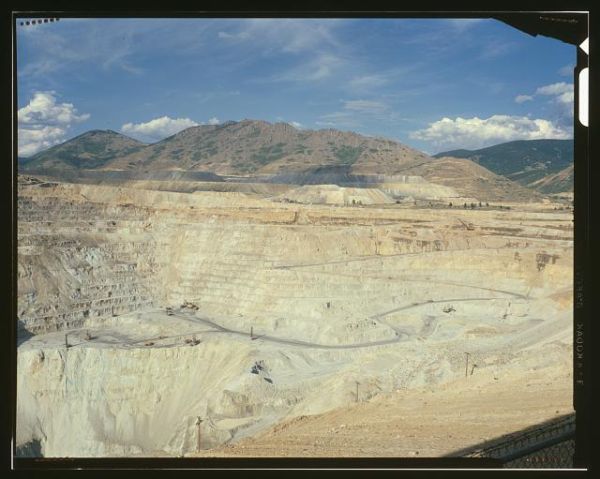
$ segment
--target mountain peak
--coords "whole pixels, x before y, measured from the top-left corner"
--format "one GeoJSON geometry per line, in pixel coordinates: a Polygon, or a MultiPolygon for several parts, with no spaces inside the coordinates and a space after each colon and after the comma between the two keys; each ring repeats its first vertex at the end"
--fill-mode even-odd
{"type": "Polygon", "coordinates": [[[114,136],[126,138],[130,139],[134,141],[138,141],[123,134],[110,129],[103,130],[101,129],[94,129],[83,133],[78,136],[73,138],[74,139],[85,137],[104,136],[114,136]]]}
{"type": "Polygon", "coordinates": [[[341,165],[349,167],[354,173],[393,174],[400,173],[404,167],[413,163],[431,160],[429,156],[392,140],[364,136],[357,133],[334,130],[300,130],[285,122],[272,123],[267,121],[247,118],[239,121],[232,121],[217,125],[201,125],[189,128],[160,142],[148,146],[142,151],[118,158],[108,164],[105,168],[136,170],[142,163],[147,170],[167,170],[178,169],[209,172],[226,175],[270,174],[300,172],[312,167],[341,165]]]}
{"type": "Polygon", "coordinates": [[[27,163],[27,167],[78,168],[97,168],[135,171],[143,165],[144,171],[161,170],[177,170],[200,171],[222,174],[268,174],[298,172],[313,167],[341,165],[361,174],[400,174],[404,168],[415,163],[431,160],[429,156],[393,140],[363,136],[357,133],[332,129],[322,130],[300,130],[285,122],[271,123],[267,121],[254,119],[244,119],[240,121],[230,121],[217,125],[199,125],[188,128],[158,142],[146,145],[111,130],[92,130],[36,155],[35,160],[27,163]]]}
{"type": "Polygon", "coordinates": [[[145,144],[127,136],[112,130],[103,130],[98,129],[85,132],[65,142],[38,153],[29,158],[27,162],[23,164],[24,169],[30,170],[52,168],[52,169],[97,168],[116,157],[128,155],[144,147],[145,144]]]}

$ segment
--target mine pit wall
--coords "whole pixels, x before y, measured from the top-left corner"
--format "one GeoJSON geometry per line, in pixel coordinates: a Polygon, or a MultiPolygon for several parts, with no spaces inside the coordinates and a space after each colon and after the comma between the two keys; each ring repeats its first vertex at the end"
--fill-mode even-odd
{"type": "MultiPolygon", "coordinates": [[[[202,196],[77,185],[42,189],[24,188],[19,198],[19,319],[23,328],[34,334],[77,327],[95,319],[190,301],[199,306],[201,313],[232,329],[259,332],[331,345],[390,339],[395,332],[372,316],[399,308],[419,298],[434,298],[442,286],[461,282],[539,297],[572,284],[568,232],[544,227],[550,216],[537,215],[534,239],[519,227],[504,231],[501,219],[471,212],[479,231],[470,231],[458,222],[438,225],[442,215],[428,219],[420,212],[403,212],[393,221],[389,212],[354,211],[350,216],[340,209],[312,208],[298,216],[296,207],[275,205],[260,211],[261,202],[234,195],[202,196]],[[496,230],[483,230],[486,221],[496,230]],[[542,235],[557,239],[553,242],[543,239],[542,235]]],[[[194,347],[145,348],[137,347],[18,348],[18,444],[22,451],[40,449],[44,456],[102,456],[160,452],[179,455],[196,449],[196,416],[214,418],[202,425],[203,449],[224,443],[234,435],[257,430],[290,413],[315,413],[353,401],[353,376],[334,381],[335,370],[324,384],[317,379],[272,385],[247,372],[256,358],[281,363],[291,377],[324,360],[319,351],[289,359],[273,358],[242,341],[222,342],[216,335],[194,347]],[[324,389],[333,393],[325,402],[324,389]]],[[[435,358],[431,349],[432,382],[457,375],[462,356],[453,364],[435,358]]],[[[422,366],[415,363],[413,371],[398,372],[393,378],[407,388],[422,366]]],[[[458,287],[454,290],[470,297],[491,296],[492,292],[458,287]]],[[[419,326],[423,313],[415,310],[415,335],[426,330],[419,326]]],[[[342,363],[359,352],[334,353],[342,363]]],[[[423,354],[423,342],[417,351],[405,351],[412,358],[423,354]]],[[[386,364],[403,364],[392,354],[386,364]]]]}
{"type": "MultiPolygon", "coordinates": [[[[228,305],[232,296],[239,298],[238,309],[245,303],[253,311],[253,304],[265,310],[265,300],[278,299],[269,291],[281,278],[281,271],[272,272],[271,268],[289,259],[300,262],[321,261],[374,254],[379,249],[394,252],[421,252],[445,247],[439,240],[399,238],[378,243],[378,230],[367,227],[351,234],[333,227],[348,224],[348,218],[322,217],[306,218],[307,222],[324,223],[321,227],[294,225],[294,210],[284,210],[262,213],[249,211],[237,218],[226,209],[214,208],[212,202],[196,204],[199,217],[189,208],[160,209],[165,205],[194,200],[195,195],[149,192],[131,193],[131,198],[120,188],[59,185],[52,188],[22,188],[18,206],[18,314],[20,328],[34,334],[81,326],[87,319],[108,317],[193,299],[228,305]],[[256,220],[268,224],[251,224],[256,220]]],[[[245,207],[253,207],[252,199],[233,193],[245,207]]],[[[303,288],[304,276],[293,279],[294,287],[303,288]]]]}
{"type": "MultiPolygon", "coordinates": [[[[229,348],[216,341],[203,343],[193,348],[187,347],[152,349],[119,349],[90,347],[72,348],[68,350],[49,348],[42,351],[30,349],[19,354],[17,445],[22,446],[36,441],[41,444],[43,456],[122,456],[154,451],[178,455],[197,449],[197,431],[195,423],[198,416],[213,418],[202,426],[202,448],[213,447],[230,439],[231,433],[217,424],[219,415],[219,400],[227,391],[232,377],[239,377],[250,361],[248,346],[239,343],[234,356],[229,348]]],[[[248,410],[272,407],[273,398],[266,382],[253,389],[247,387],[244,405],[248,410]]]]}
{"type": "Polygon", "coordinates": [[[250,436],[286,418],[308,414],[316,414],[353,403],[358,363],[361,369],[360,401],[367,400],[382,391],[436,384],[451,379],[462,364],[462,357],[450,358],[423,343],[416,345],[400,345],[399,351],[388,346],[375,351],[310,351],[269,348],[259,350],[247,341],[233,341],[212,337],[193,347],[183,346],[164,348],[121,348],[82,346],[68,349],[49,347],[43,349],[25,348],[18,356],[17,446],[20,456],[36,455],[46,457],[100,457],[140,455],[182,455],[201,449],[209,449],[234,439],[250,436]],[[258,360],[264,361],[274,373],[274,384],[264,381],[263,377],[249,373],[249,366],[258,360]],[[200,445],[196,420],[202,417],[200,445]]]}
{"type": "MultiPolygon", "coordinates": [[[[469,231],[458,221],[451,225],[436,224],[440,220],[406,213],[395,221],[381,212],[356,211],[353,218],[339,208],[313,208],[298,216],[296,207],[252,208],[267,203],[234,193],[215,193],[204,196],[79,185],[61,185],[53,194],[51,189],[24,188],[19,198],[18,245],[18,315],[21,328],[33,334],[79,327],[89,319],[99,319],[152,308],[180,305],[189,300],[201,307],[201,311],[227,322],[234,329],[249,329],[250,325],[286,333],[302,324],[301,340],[347,342],[346,333],[333,331],[328,318],[333,314],[359,317],[361,324],[378,311],[395,307],[403,296],[427,297],[435,293],[436,283],[413,285],[409,274],[423,273],[434,274],[446,281],[457,279],[474,284],[481,283],[481,271],[486,271],[486,281],[508,291],[516,280],[521,282],[521,290],[542,289],[561,276],[568,283],[571,273],[571,257],[563,252],[567,240],[553,242],[561,246],[554,252],[541,237],[568,238],[568,232],[532,224],[533,237],[519,238],[523,228],[505,228],[492,217],[491,226],[479,225],[477,231],[469,231]],[[539,255],[548,255],[543,273],[537,270],[539,255]],[[396,278],[403,269],[406,277],[399,283],[396,278]],[[244,206],[236,211],[231,202],[244,206]]],[[[378,326],[355,329],[354,341],[365,341],[388,338],[392,331],[378,326]]]]}
{"type": "MultiPolygon", "coordinates": [[[[294,415],[315,413],[352,402],[354,387],[352,371],[333,371],[323,374],[330,364],[347,364],[358,353],[351,351],[279,351],[275,349],[258,349],[247,341],[232,341],[212,337],[193,347],[183,345],[169,348],[117,348],[84,346],[67,349],[49,347],[44,349],[26,348],[18,356],[17,447],[21,456],[38,455],[45,457],[95,457],[141,455],[181,455],[218,446],[235,438],[251,435],[287,417],[291,410],[294,415]],[[263,377],[249,373],[249,366],[260,358],[275,372],[275,385],[265,381],[263,377]],[[323,380],[333,395],[329,400],[323,394],[323,380]],[[196,420],[202,418],[199,444],[196,420]]],[[[395,380],[389,387],[414,380],[398,369],[395,360],[387,372],[395,380]]],[[[378,382],[364,379],[361,391],[362,398],[368,398],[379,389],[378,382]]]]}
{"type": "MultiPolygon", "coordinates": [[[[380,312],[399,307],[411,298],[433,298],[439,295],[440,284],[463,282],[475,286],[489,284],[498,290],[536,295],[553,282],[560,283],[569,278],[569,258],[563,256],[541,276],[536,268],[536,254],[532,251],[522,252],[517,260],[503,249],[505,242],[499,242],[497,248],[490,248],[494,240],[476,242],[467,238],[417,239],[393,231],[393,227],[356,228],[350,235],[346,229],[324,226],[233,225],[223,224],[213,227],[192,225],[182,234],[176,237],[168,271],[170,286],[167,303],[177,305],[187,300],[199,306],[201,312],[229,328],[248,331],[251,325],[257,334],[267,333],[326,344],[373,341],[392,338],[395,333],[370,317],[380,312]]],[[[456,287],[459,294],[480,297],[494,295],[491,291],[456,287]]]]}
{"type": "Polygon", "coordinates": [[[110,317],[154,306],[163,296],[164,289],[156,285],[156,278],[161,276],[162,266],[159,252],[165,245],[144,229],[153,213],[134,207],[116,207],[90,202],[75,201],[59,197],[34,197],[20,196],[18,206],[18,315],[20,328],[34,334],[81,326],[89,318],[110,317]]]}

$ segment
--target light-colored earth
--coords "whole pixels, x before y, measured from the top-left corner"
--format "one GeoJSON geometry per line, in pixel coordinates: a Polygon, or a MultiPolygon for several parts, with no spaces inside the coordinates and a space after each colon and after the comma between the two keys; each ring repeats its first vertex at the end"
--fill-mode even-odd
{"type": "Polygon", "coordinates": [[[388,202],[364,206],[281,203],[264,188],[260,194],[209,191],[179,193],[113,186],[22,184],[19,193],[18,313],[21,328],[35,335],[23,335],[18,349],[17,447],[38,448],[46,457],[71,456],[187,455],[198,450],[198,416],[202,455],[444,455],[570,411],[571,396],[572,294],[572,215],[551,202],[470,209],[442,206],[422,208],[388,202]],[[465,377],[465,352],[477,367],[465,377]]]}
{"type": "Polygon", "coordinates": [[[461,455],[461,450],[540,423],[573,411],[571,378],[567,350],[563,362],[548,367],[515,373],[507,369],[495,376],[477,371],[471,376],[461,378],[446,384],[382,394],[369,400],[321,414],[309,416],[301,416],[279,424],[253,438],[244,439],[235,444],[188,454],[194,457],[433,457],[461,455]]]}

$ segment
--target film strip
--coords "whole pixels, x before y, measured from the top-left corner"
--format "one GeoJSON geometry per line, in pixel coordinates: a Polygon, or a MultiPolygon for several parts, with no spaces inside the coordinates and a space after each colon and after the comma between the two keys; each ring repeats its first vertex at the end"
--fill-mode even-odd
{"type": "MultiPolygon", "coordinates": [[[[556,15],[527,13],[521,14],[514,13],[491,16],[533,35],[542,34],[552,38],[556,38],[576,46],[577,64],[573,73],[576,95],[574,106],[575,165],[576,163],[575,228],[576,248],[575,257],[574,372],[573,377],[575,392],[574,405],[577,412],[576,417],[570,417],[564,431],[554,437],[546,437],[531,435],[522,438],[522,443],[511,442],[505,451],[495,450],[509,467],[517,467],[517,459],[528,465],[536,463],[531,457],[535,454],[546,458],[540,463],[556,461],[556,467],[586,467],[590,456],[589,419],[586,388],[589,392],[586,381],[591,377],[589,373],[589,362],[585,362],[585,331],[589,329],[589,304],[585,299],[589,295],[590,271],[586,266],[588,247],[586,239],[588,227],[588,220],[586,215],[589,193],[589,122],[588,117],[589,99],[588,95],[589,81],[589,47],[587,17],[584,13],[556,15]]],[[[18,22],[21,27],[57,22],[60,18],[38,18],[27,20],[23,19],[18,22]]],[[[26,463],[27,459],[16,459],[22,463],[26,463]]]]}
{"type": "Polygon", "coordinates": [[[59,18],[39,18],[41,19],[36,19],[24,20],[20,21],[19,24],[21,26],[31,26],[50,23],[57,22],[61,19],[59,18]]]}

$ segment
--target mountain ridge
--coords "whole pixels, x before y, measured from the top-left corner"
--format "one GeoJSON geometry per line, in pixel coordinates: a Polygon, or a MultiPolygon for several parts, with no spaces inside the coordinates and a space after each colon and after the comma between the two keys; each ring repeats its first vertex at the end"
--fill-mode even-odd
{"type": "Polygon", "coordinates": [[[246,119],[239,121],[230,121],[217,125],[199,125],[188,128],[155,143],[145,144],[111,130],[92,130],[35,155],[19,167],[26,173],[38,172],[43,175],[99,181],[104,176],[107,180],[158,179],[173,177],[192,180],[200,175],[208,181],[222,181],[222,177],[255,178],[271,178],[281,182],[297,181],[301,184],[334,184],[374,182],[377,176],[382,183],[399,175],[420,176],[429,181],[453,188],[468,197],[476,197],[487,200],[512,199],[530,200],[539,197],[537,193],[495,173],[468,159],[444,158],[437,159],[394,140],[332,129],[312,130],[298,129],[289,124],[246,119]]]}
{"type": "MultiPolygon", "coordinates": [[[[437,158],[446,157],[463,158],[471,160],[483,166],[493,172],[504,176],[526,187],[538,189],[542,193],[547,192],[539,185],[549,185],[550,178],[546,181],[542,180],[557,174],[561,171],[573,165],[574,159],[574,147],[573,140],[541,139],[543,140],[520,140],[502,143],[488,147],[475,150],[459,149],[438,153],[432,156],[437,158]]],[[[573,189],[572,176],[570,182],[567,175],[567,181],[560,182],[561,188],[573,189]]]]}
{"type": "Polygon", "coordinates": [[[373,173],[378,172],[392,174],[402,165],[427,160],[429,156],[393,140],[369,137],[355,133],[330,129],[316,130],[300,130],[286,123],[271,123],[261,120],[244,120],[220,125],[201,125],[189,128],[144,149],[111,162],[105,168],[126,169],[141,167],[162,169],[179,168],[189,170],[212,171],[218,174],[271,174],[279,172],[301,171],[310,166],[351,165],[354,172],[373,173]]]}
{"type": "Polygon", "coordinates": [[[103,130],[95,129],[83,133],[64,142],[49,148],[27,158],[22,164],[25,169],[40,168],[97,168],[114,159],[115,155],[129,154],[135,150],[143,148],[146,144],[122,134],[111,130],[103,130]]]}

